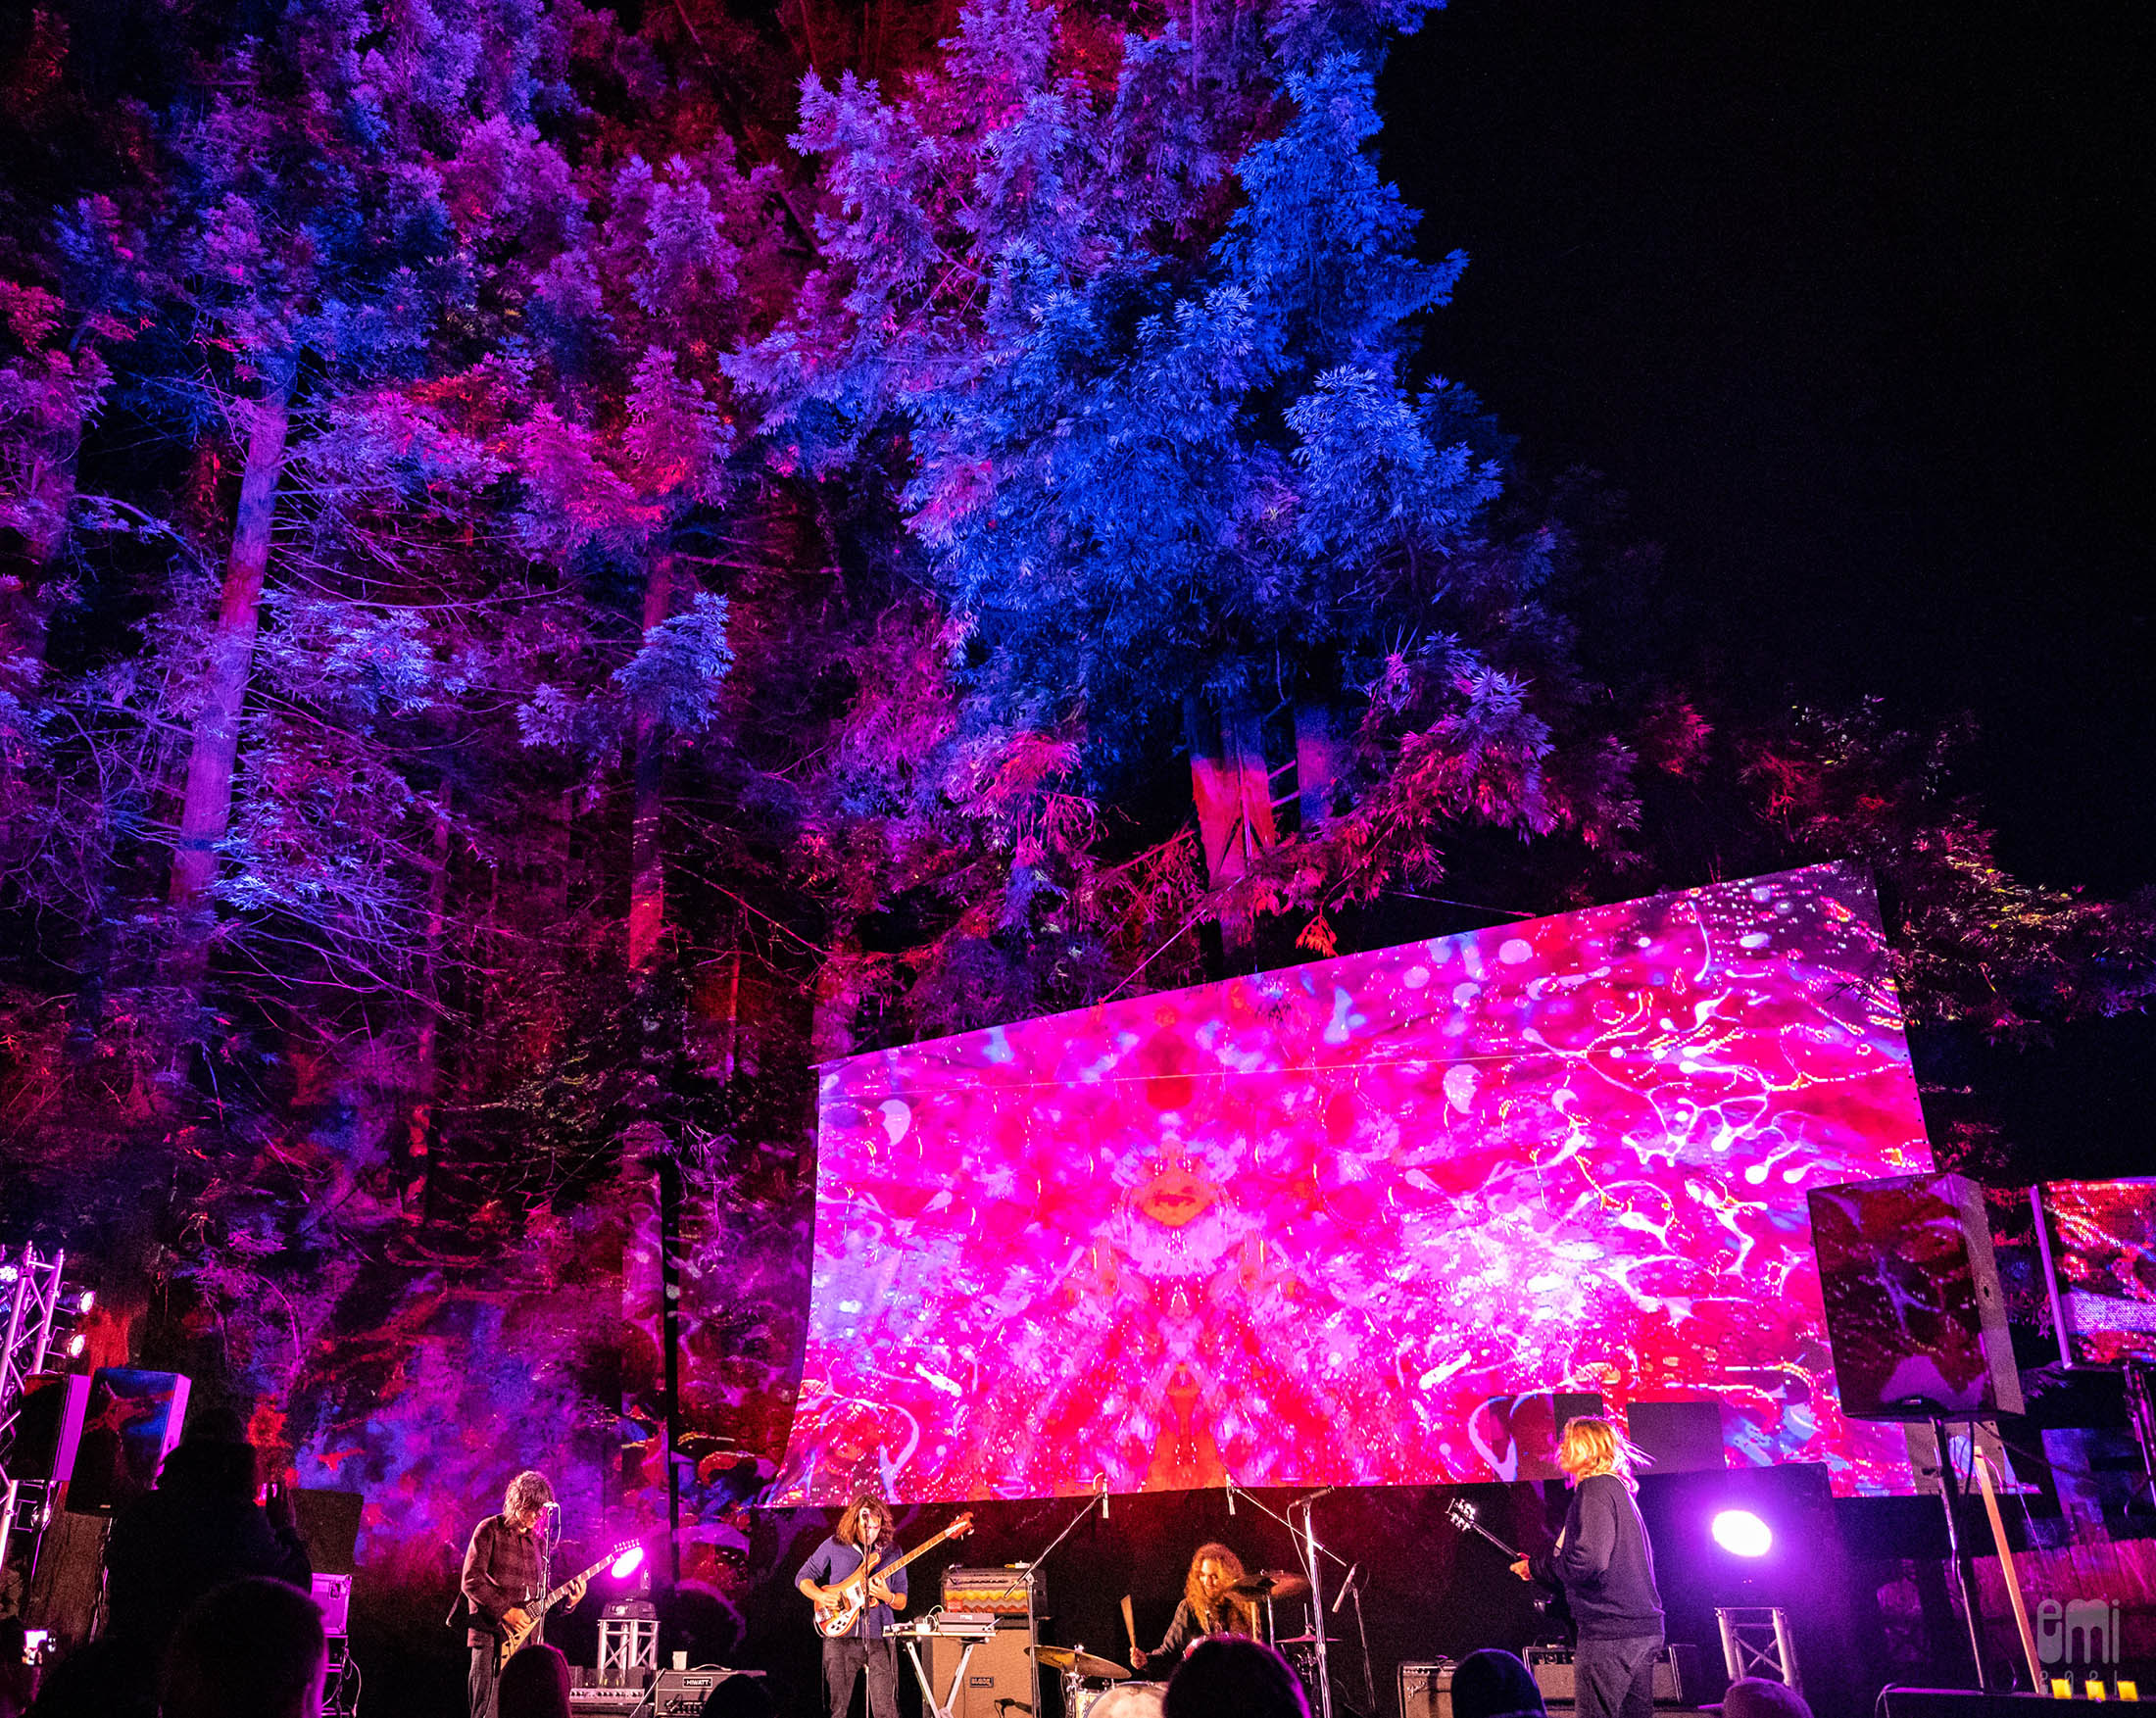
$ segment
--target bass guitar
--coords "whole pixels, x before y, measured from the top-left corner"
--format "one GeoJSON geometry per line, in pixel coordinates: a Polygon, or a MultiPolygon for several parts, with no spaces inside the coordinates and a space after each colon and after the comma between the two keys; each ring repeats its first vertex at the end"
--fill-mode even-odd
{"type": "Polygon", "coordinates": [[[873,1551],[866,1553],[860,1566],[830,1590],[837,1596],[814,1607],[816,1630],[826,1640],[844,1637],[858,1623],[868,1604],[867,1584],[871,1579],[896,1572],[941,1543],[964,1537],[972,1530],[973,1518],[968,1512],[956,1518],[941,1532],[893,1561],[879,1564],[873,1551]]]}
{"type": "MultiPolygon", "coordinates": [[[[1509,1563],[1526,1560],[1526,1554],[1494,1534],[1479,1522],[1477,1506],[1467,1497],[1456,1497],[1447,1503],[1446,1516],[1451,1525],[1460,1532],[1473,1533],[1503,1553],[1509,1563]]],[[[1539,1589],[1533,1596],[1534,1611],[1552,1625],[1562,1625],[1569,1634],[1574,1621],[1561,1590],[1553,1595],[1539,1589]]]]}
{"type": "Polygon", "coordinates": [[[640,1548],[635,1539],[621,1543],[572,1577],[557,1586],[533,1604],[526,1606],[527,1620],[520,1628],[507,1629],[498,1646],[497,1673],[516,1651],[528,1643],[549,1610],[572,1591],[640,1548]]]}

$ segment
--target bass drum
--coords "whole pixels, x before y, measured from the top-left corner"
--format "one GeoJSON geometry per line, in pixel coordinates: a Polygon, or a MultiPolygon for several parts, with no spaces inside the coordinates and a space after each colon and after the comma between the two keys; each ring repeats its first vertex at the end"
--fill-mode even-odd
{"type": "Polygon", "coordinates": [[[1165,1684],[1132,1681],[1102,1688],[1086,1688],[1080,1692],[1075,1718],[1163,1718],[1165,1684]]]}

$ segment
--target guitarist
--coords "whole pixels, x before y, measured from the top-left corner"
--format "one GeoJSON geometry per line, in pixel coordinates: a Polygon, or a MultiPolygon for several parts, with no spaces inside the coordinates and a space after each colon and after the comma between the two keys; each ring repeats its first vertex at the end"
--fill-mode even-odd
{"type": "MultiPolygon", "coordinates": [[[[473,1531],[463,1565],[461,1590],[470,1608],[467,1625],[470,1665],[468,1685],[470,1718],[497,1718],[499,1642],[507,1635],[531,1621],[529,1609],[543,1594],[542,1521],[555,1497],[550,1482],[539,1472],[528,1470],[518,1474],[508,1486],[501,1513],[484,1518],[473,1531]]],[[[571,1606],[583,1595],[581,1583],[563,1596],[571,1606]]]]}
{"type": "Polygon", "coordinates": [[[1653,1667],[1664,1642],[1664,1616],[1656,1587],[1653,1552],[1635,1497],[1634,1466],[1644,1459],[1608,1419],[1577,1416],[1565,1425],[1555,1459],[1574,1491],[1555,1551],[1510,1565],[1518,1577],[1562,1589],[1578,1627],[1575,1664],[1577,1718],[1653,1718],[1653,1667]]]}
{"type": "MultiPolygon", "coordinates": [[[[906,1601],[906,1572],[902,1566],[885,1576],[871,1570],[866,1586],[868,1602],[858,1620],[845,1636],[824,1639],[822,1662],[832,1718],[847,1718],[858,1679],[866,1676],[869,1718],[898,1718],[896,1647],[887,1631],[906,1601]]],[[[797,1589],[816,1606],[828,1606],[841,1600],[841,1586],[872,1555],[882,1560],[893,1546],[894,1523],[890,1511],[872,1497],[863,1496],[848,1505],[833,1535],[821,1543],[797,1574],[797,1589]]]]}

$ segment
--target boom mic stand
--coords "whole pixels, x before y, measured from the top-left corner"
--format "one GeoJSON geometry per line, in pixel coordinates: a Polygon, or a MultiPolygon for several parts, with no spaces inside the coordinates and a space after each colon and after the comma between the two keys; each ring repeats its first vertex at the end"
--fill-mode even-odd
{"type": "MultiPolygon", "coordinates": [[[[1024,1572],[1027,1595],[1029,1646],[1039,1648],[1038,1632],[1034,1616],[1034,1574],[1099,1503],[1105,1513],[1106,1495],[1104,1491],[1090,1496],[1083,1507],[1032,1560],[1011,1566],[1024,1572]]],[[[1036,1652],[1029,1652],[1028,1659],[1033,1680],[1033,1710],[1040,1710],[1039,1680],[1039,1660],[1036,1652]]],[[[1073,1685],[1066,1684],[1066,1697],[1073,1685]]]]}
{"type": "MultiPolygon", "coordinates": [[[[1318,1601],[1317,1557],[1328,1558],[1348,1577],[1353,1575],[1353,1565],[1311,1537],[1309,1544],[1316,1554],[1310,1559],[1307,1571],[1312,1579],[1312,1634],[1317,1637],[1321,1673],[1327,1669],[1324,1642],[1326,1615],[1318,1601]]],[[[1239,1497],[1287,1529],[1300,1555],[1303,1547],[1301,1532],[1290,1518],[1271,1508],[1247,1489],[1240,1487],[1231,1478],[1224,1482],[1230,1501],[1239,1497]]],[[[1353,1598],[1361,1642],[1365,1692],[1370,1714],[1377,1710],[1373,1665],[1363,1621],[1359,1583],[1344,1582],[1353,1598]]],[[[1326,1681],[1321,1698],[1326,1709],[1320,1718],[1331,1718],[1330,1680],[1326,1681]]]]}

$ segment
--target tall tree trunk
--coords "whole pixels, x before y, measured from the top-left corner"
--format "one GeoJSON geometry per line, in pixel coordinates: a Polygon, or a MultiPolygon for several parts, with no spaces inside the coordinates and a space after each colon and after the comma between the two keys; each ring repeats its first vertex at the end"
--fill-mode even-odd
{"type": "Polygon", "coordinates": [[[1348,749],[1343,737],[1343,714],[1328,703],[1305,701],[1297,703],[1294,717],[1297,751],[1298,832],[1305,837],[1317,836],[1331,819],[1336,798],[1346,778],[1348,749]]]}
{"type": "Polygon", "coordinates": [[[428,883],[425,984],[428,1004],[420,1013],[414,1054],[399,1178],[399,1205],[406,1223],[416,1225],[424,1222],[434,1150],[435,1118],[439,1085],[438,1024],[441,1002],[440,966],[442,938],[445,932],[451,847],[451,782],[444,780],[436,796],[431,847],[432,871],[428,883]]]}
{"type": "MultiPolygon", "coordinates": [[[[627,964],[631,973],[645,973],[657,957],[664,925],[665,907],[662,834],[665,741],[649,714],[638,714],[634,728],[634,797],[631,831],[630,895],[627,929],[627,964]]],[[[646,585],[643,624],[646,633],[667,620],[670,611],[673,559],[668,551],[655,555],[646,585]]]]}
{"type": "Polygon", "coordinates": [[[195,717],[168,898],[179,926],[178,977],[190,985],[198,983],[206,949],[209,897],[218,862],[216,849],[228,831],[242,714],[259,628],[260,603],[274,531],[276,492],[289,432],[289,389],[282,383],[267,388],[255,406],[232,541],[211,642],[203,705],[195,717]]]}
{"type": "MultiPolygon", "coordinates": [[[[1270,780],[1261,746],[1258,716],[1240,703],[1216,714],[1194,698],[1185,699],[1185,728],[1191,759],[1193,793],[1209,885],[1217,890],[1248,876],[1253,856],[1277,842],[1270,780]]],[[[1233,908],[1220,918],[1223,944],[1232,950],[1249,942],[1253,926],[1249,911],[1233,908]]]]}

